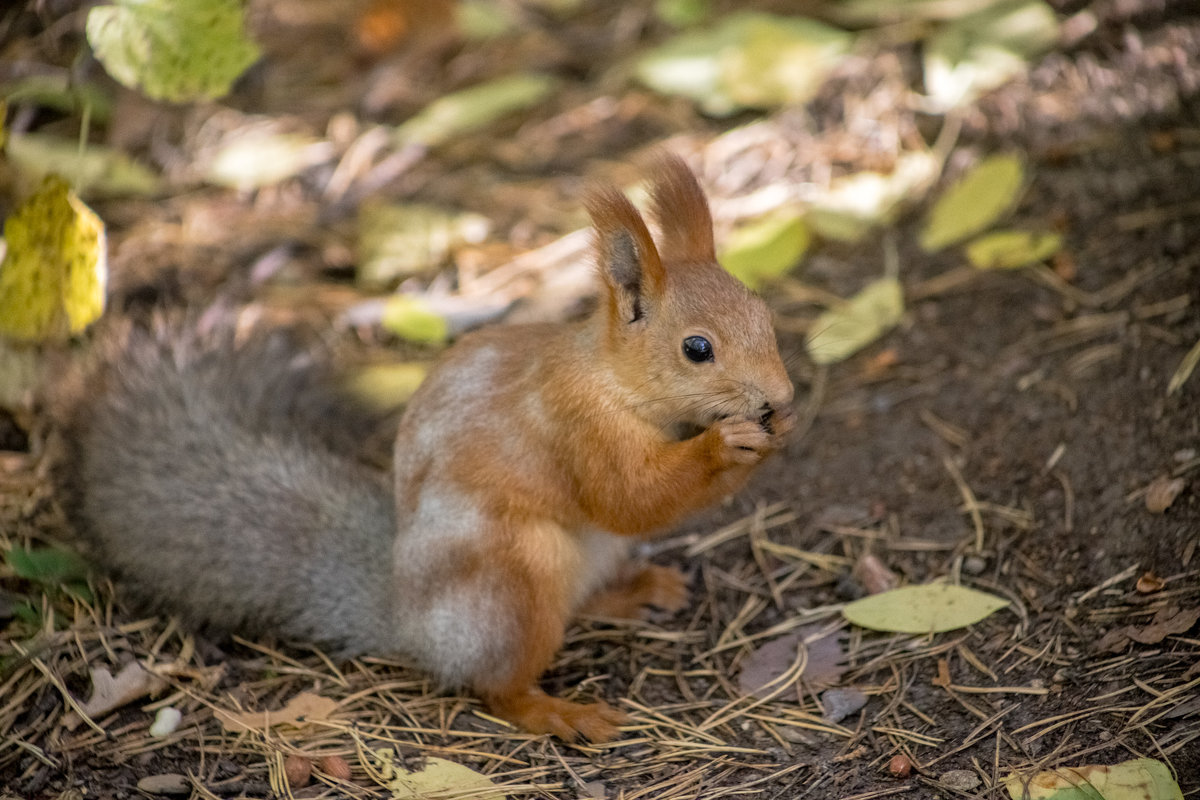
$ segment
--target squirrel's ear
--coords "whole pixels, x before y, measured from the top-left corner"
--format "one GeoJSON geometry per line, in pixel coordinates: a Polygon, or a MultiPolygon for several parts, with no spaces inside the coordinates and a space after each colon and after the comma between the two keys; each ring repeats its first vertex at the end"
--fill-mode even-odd
{"type": "Polygon", "coordinates": [[[653,169],[651,187],[651,212],[661,231],[661,250],[670,261],[715,261],[715,252],[712,219],[706,198],[694,174],[681,158],[673,154],[666,153],[659,157],[653,169]]]}
{"type": "Polygon", "coordinates": [[[632,322],[640,319],[663,294],[665,287],[665,275],[658,251],[640,214],[624,194],[612,187],[601,187],[591,192],[586,203],[595,228],[595,247],[599,270],[606,287],[610,312],[621,322],[632,322]]]}

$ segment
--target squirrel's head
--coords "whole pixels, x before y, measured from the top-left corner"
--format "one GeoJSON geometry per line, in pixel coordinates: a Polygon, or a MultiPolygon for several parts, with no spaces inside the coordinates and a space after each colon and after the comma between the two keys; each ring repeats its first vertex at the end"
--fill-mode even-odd
{"type": "Polygon", "coordinates": [[[779,355],[770,313],[765,303],[716,262],[711,214],[705,196],[690,169],[676,156],[661,157],[652,173],[650,213],[660,232],[657,247],[642,217],[625,195],[613,187],[602,187],[591,193],[587,205],[596,229],[595,251],[604,290],[600,311],[605,333],[603,345],[617,380],[633,395],[644,417],[660,426],[685,432],[727,417],[758,419],[767,425],[774,414],[789,412],[794,389],[779,355]]]}

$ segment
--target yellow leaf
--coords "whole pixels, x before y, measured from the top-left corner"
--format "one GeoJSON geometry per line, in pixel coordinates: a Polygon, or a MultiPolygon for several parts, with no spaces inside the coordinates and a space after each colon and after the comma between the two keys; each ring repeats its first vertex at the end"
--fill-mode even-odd
{"type": "Polygon", "coordinates": [[[438,146],[458,136],[478,130],[511,113],[536,105],[548,96],[558,83],[548,75],[528,73],[503,77],[441,97],[395,130],[395,136],[400,144],[418,144],[430,147],[438,146]]]}
{"type": "Polygon", "coordinates": [[[885,278],[871,283],[845,303],[820,315],[811,326],[806,343],[810,356],[816,364],[829,364],[839,362],[876,340],[881,335],[899,322],[904,312],[903,294],[898,280],[885,278]]]}
{"type": "Polygon", "coordinates": [[[935,583],[923,585],[902,587],[866,597],[848,604],[843,609],[843,615],[853,624],[873,630],[902,633],[919,634],[943,632],[969,626],[1010,604],[1004,599],[962,586],[935,583]]]}
{"type": "Polygon", "coordinates": [[[1010,774],[1002,780],[1012,800],[1183,800],[1182,791],[1166,765],[1154,759],[1138,758],[1112,765],[1089,765],[1078,767],[1065,767],[1032,775],[1010,774]]]}
{"type": "Polygon", "coordinates": [[[1184,357],[1169,381],[1167,392],[1168,396],[1178,391],[1188,380],[1198,364],[1200,364],[1200,340],[1198,340],[1184,357]]]}
{"type": "Polygon", "coordinates": [[[6,252],[0,266],[0,335],[23,341],[61,340],[86,328],[102,313],[105,299],[106,269],[104,226],[100,219],[72,193],[65,180],[56,176],[48,176],[40,187],[5,223],[6,252]]]}
{"type": "Polygon", "coordinates": [[[1021,159],[1014,155],[996,155],[983,160],[948,189],[935,204],[920,238],[920,246],[927,252],[935,252],[965,239],[988,228],[1013,206],[1024,183],[1024,169],[1021,159]]]}
{"type": "Polygon", "coordinates": [[[413,362],[375,365],[360,370],[350,379],[348,389],[353,396],[373,408],[384,411],[394,409],[408,401],[423,381],[430,367],[427,363],[413,362]]]}
{"type": "Polygon", "coordinates": [[[446,341],[449,335],[448,325],[443,317],[431,309],[420,299],[411,295],[398,294],[389,298],[383,313],[382,324],[385,329],[394,334],[409,341],[424,343],[440,343],[446,341]]]}
{"type": "Polygon", "coordinates": [[[457,763],[434,757],[426,757],[423,769],[410,771],[394,764],[393,753],[382,749],[374,752],[376,769],[383,784],[391,793],[394,800],[424,800],[428,798],[440,798],[461,797],[473,800],[504,800],[508,795],[485,776],[457,763]]]}
{"type": "Polygon", "coordinates": [[[780,276],[799,262],[809,245],[811,237],[798,210],[785,210],[771,214],[740,227],[727,237],[720,261],[726,270],[752,289],[757,288],[766,279],[780,276]]]}
{"type": "Polygon", "coordinates": [[[1016,269],[1032,265],[1043,261],[1057,253],[1062,248],[1062,237],[1054,233],[1041,233],[1012,230],[993,232],[977,238],[966,246],[966,254],[969,261],[976,267],[982,269],[1016,269]]]}
{"type": "Polygon", "coordinates": [[[356,277],[360,287],[376,289],[384,287],[398,279],[441,264],[455,248],[484,241],[490,229],[490,220],[478,214],[454,212],[426,204],[394,204],[366,203],[360,207],[357,220],[358,230],[357,255],[358,268],[356,277]]]}
{"type": "Polygon", "coordinates": [[[215,709],[215,715],[226,732],[239,733],[248,730],[262,732],[280,725],[288,725],[299,727],[306,723],[328,719],[337,707],[337,701],[308,692],[303,692],[293,697],[282,709],[275,711],[249,712],[237,712],[215,709]]]}

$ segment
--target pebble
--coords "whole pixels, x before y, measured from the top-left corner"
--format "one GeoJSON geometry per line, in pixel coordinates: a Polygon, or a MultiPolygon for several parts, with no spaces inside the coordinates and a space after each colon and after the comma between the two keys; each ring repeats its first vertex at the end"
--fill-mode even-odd
{"type": "Polygon", "coordinates": [[[951,770],[943,773],[939,777],[939,782],[951,789],[963,792],[970,792],[976,788],[981,784],[981,780],[977,774],[971,770],[951,770]]]}
{"type": "Polygon", "coordinates": [[[157,774],[140,779],[136,785],[138,790],[151,794],[160,795],[190,795],[192,789],[191,784],[185,775],[174,773],[157,774]]]}

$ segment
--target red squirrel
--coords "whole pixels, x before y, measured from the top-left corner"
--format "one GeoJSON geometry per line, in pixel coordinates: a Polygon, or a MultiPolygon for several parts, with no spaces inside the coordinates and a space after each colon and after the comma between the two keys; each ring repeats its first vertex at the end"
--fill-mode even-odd
{"type": "Polygon", "coordinates": [[[598,741],[613,739],[626,715],[602,702],[578,703],[549,695],[538,686],[576,613],[635,618],[649,605],[675,611],[686,603],[686,580],[678,569],[628,563],[629,547],[737,490],[794,426],[793,388],[780,358],[767,306],[716,263],[710,211],[699,184],[681,159],[665,155],[652,170],[650,212],[660,231],[657,246],[636,207],[615,187],[596,188],[588,198],[602,299],[590,318],[568,323],[493,326],[465,336],[446,353],[409,402],[396,433],[393,487],[313,436],[298,409],[308,388],[305,368],[262,343],[222,349],[134,336],[66,413],[68,509],[99,561],[139,598],[195,624],[228,630],[270,632],[354,652],[405,655],[446,686],[468,688],[496,714],[531,732],[598,741]]]}

